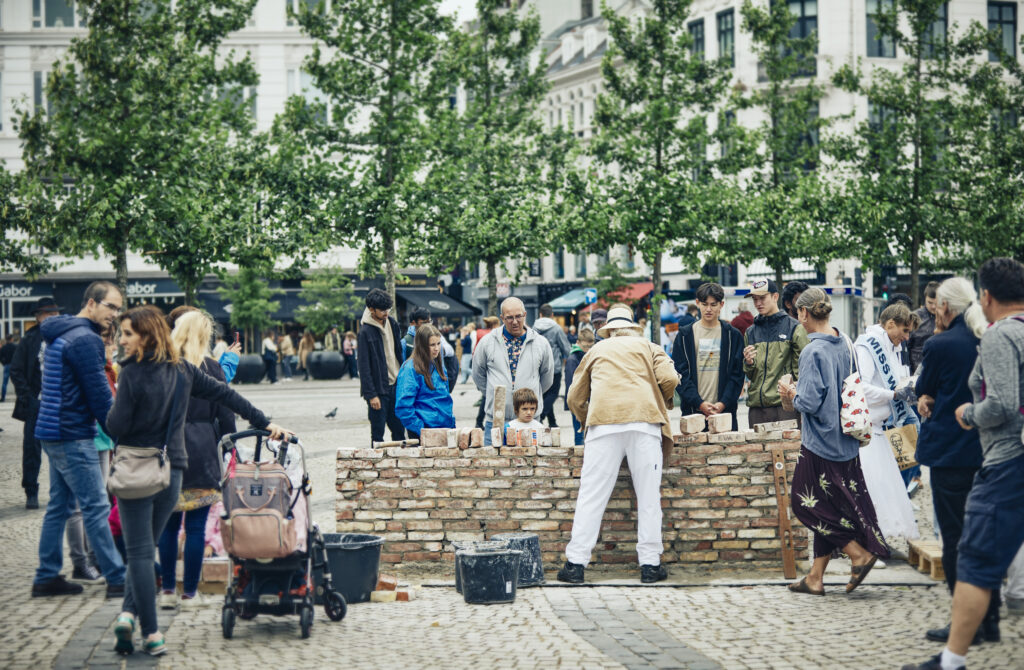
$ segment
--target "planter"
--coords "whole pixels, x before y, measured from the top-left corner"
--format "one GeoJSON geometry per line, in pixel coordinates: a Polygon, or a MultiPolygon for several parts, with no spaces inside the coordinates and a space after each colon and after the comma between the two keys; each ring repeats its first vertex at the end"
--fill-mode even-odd
{"type": "Polygon", "coordinates": [[[345,369],[345,361],[340,353],[332,351],[314,351],[307,356],[307,367],[311,376],[315,379],[319,380],[323,379],[330,380],[340,379],[345,369]]]}
{"type": "Polygon", "coordinates": [[[265,367],[261,356],[254,354],[241,355],[233,382],[241,384],[255,384],[260,382],[264,376],[265,372],[265,367]]]}

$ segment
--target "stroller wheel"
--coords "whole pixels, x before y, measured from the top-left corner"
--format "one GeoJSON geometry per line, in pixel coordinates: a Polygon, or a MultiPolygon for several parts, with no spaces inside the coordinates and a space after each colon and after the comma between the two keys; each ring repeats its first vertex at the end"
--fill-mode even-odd
{"type": "Polygon", "coordinates": [[[326,614],[330,620],[335,622],[340,621],[344,618],[347,612],[347,604],[342,594],[336,591],[330,591],[325,594],[324,601],[324,609],[326,614]]]}
{"type": "Polygon", "coordinates": [[[222,631],[224,639],[231,639],[233,635],[233,631],[236,619],[235,609],[226,607],[222,611],[222,631]]]}
{"type": "Polygon", "coordinates": [[[314,616],[313,607],[306,605],[301,608],[300,615],[300,622],[301,638],[305,639],[309,638],[314,616]]]}

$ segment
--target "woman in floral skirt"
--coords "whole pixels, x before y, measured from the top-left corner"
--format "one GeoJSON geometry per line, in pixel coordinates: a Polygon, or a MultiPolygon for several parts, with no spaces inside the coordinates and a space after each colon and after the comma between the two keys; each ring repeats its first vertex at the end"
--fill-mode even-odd
{"type": "Polygon", "coordinates": [[[810,342],[800,355],[798,385],[779,384],[780,395],[792,399],[795,408],[802,413],[802,444],[792,483],[792,505],[795,516],[814,534],[814,560],[809,574],[789,587],[792,592],[816,595],[825,595],[823,580],[826,566],[833,554],[845,553],[852,561],[852,574],[845,592],[852,592],[865,578],[879,557],[888,557],[889,550],[878,527],[875,510],[867,490],[860,464],[859,441],[842,433],[840,418],[842,383],[852,370],[852,346],[847,337],[829,324],[829,315],[832,309],[829,298],[821,289],[813,288],[804,292],[796,302],[800,322],[808,333],[810,342]]]}

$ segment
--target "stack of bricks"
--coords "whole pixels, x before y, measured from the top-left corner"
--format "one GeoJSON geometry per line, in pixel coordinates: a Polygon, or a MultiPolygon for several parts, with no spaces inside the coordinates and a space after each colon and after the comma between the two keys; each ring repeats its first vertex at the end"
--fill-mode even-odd
{"type": "MultiPolygon", "coordinates": [[[[551,567],[564,560],[563,550],[570,537],[584,449],[576,446],[423,446],[368,449],[340,448],[337,457],[337,532],[375,533],[386,539],[381,558],[384,564],[453,560],[453,541],[489,539],[495,533],[518,531],[535,532],[540,538],[543,561],[551,567]]],[[[732,432],[730,423],[709,426],[718,432],[691,432],[676,436],[676,446],[664,466],[662,484],[664,562],[698,564],[722,562],[770,567],[779,565],[778,513],[772,471],[772,448],[784,448],[790,482],[799,447],[799,431],[732,432]]],[[[635,563],[636,503],[625,461],[603,519],[594,559],[601,563],[635,563]]],[[[806,531],[795,523],[797,558],[806,557],[806,531]]],[[[696,423],[683,418],[682,430],[694,430],[696,423]]]]}

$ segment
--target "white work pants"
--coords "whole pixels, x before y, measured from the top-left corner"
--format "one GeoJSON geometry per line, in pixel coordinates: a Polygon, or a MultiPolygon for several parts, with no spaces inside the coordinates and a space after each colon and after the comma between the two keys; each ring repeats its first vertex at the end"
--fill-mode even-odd
{"type": "Polygon", "coordinates": [[[580,487],[574,516],[571,540],[565,550],[568,561],[586,566],[590,562],[591,552],[598,539],[602,518],[617,479],[623,457],[627,458],[638,506],[638,527],[636,548],[640,565],[659,565],[662,552],[662,511],[660,497],[662,466],[661,438],[641,431],[629,430],[586,439],[580,487]]]}

